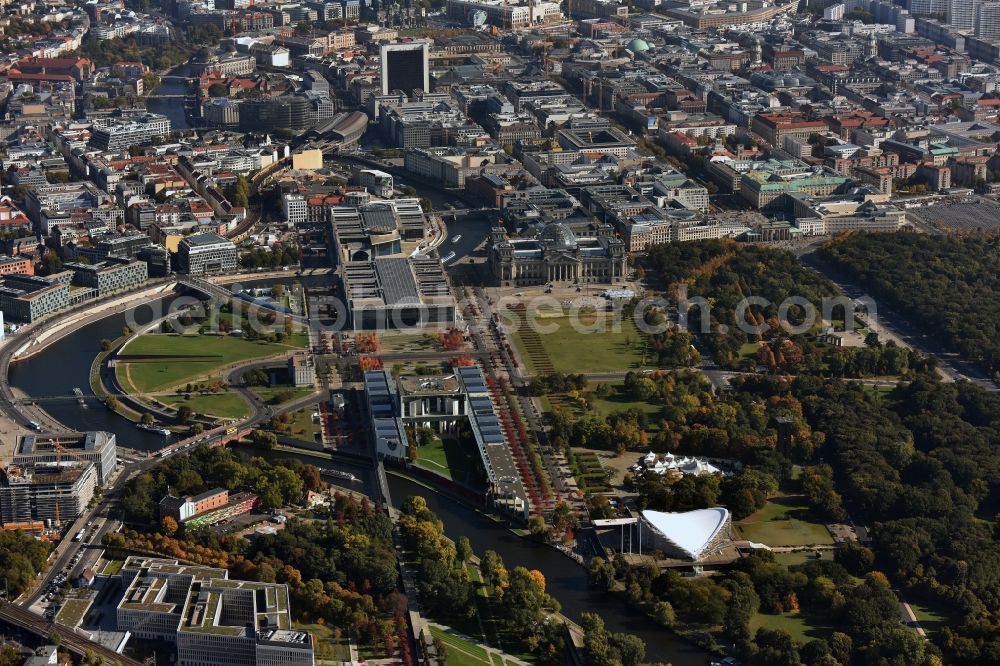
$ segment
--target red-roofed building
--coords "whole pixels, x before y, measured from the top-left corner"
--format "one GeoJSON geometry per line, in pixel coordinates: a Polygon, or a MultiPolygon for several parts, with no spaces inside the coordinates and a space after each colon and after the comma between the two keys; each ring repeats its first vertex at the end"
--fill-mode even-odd
{"type": "Polygon", "coordinates": [[[190,211],[193,217],[199,220],[213,217],[214,213],[212,207],[207,203],[203,201],[192,201],[190,204],[190,211]]]}
{"type": "Polygon", "coordinates": [[[752,131],[772,145],[779,148],[783,147],[784,136],[806,137],[815,132],[823,132],[827,130],[827,124],[820,120],[807,120],[801,114],[793,113],[775,113],[773,114],[761,114],[754,116],[751,126],[752,131]]]}
{"type": "Polygon", "coordinates": [[[11,71],[17,71],[22,77],[33,76],[68,76],[77,81],[82,81],[91,77],[94,72],[94,64],[87,58],[38,58],[32,57],[19,60],[11,71]]]}
{"type": "Polygon", "coordinates": [[[698,149],[698,142],[694,139],[681,132],[674,132],[661,134],[660,137],[666,148],[669,153],[675,155],[687,155],[698,149]]]}
{"type": "Polygon", "coordinates": [[[334,195],[314,195],[307,198],[307,220],[311,222],[323,222],[328,221],[328,211],[330,206],[343,204],[345,200],[344,196],[334,195]]]}
{"type": "Polygon", "coordinates": [[[964,106],[957,108],[955,112],[958,117],[965,121],[979,121],[993,119],[1000,115],[1000,99],[993,98],[989,99],[979,99],[971,109],[964,106]]]}
{"type": "Polygon", "coordinates": [[[20,226],[31,227],[31,221],[27,217],[14,203],[9,197],[3,196],[0,200],[0,227],[15,227],[20,226]]]}
{"type": "Polygon", "coordinates": [[[134,78],[140,78],[150,71],[147,66],[140,62],[129,62],[123,61],[115,64],[114,68],[120,69],[127,77],[134,78]]]}
{"type": "Polygon", "coordinates": [[[855,129],[881,129],[886,128],[889,124],[889,120],[866,111],[856,111],[851,113],[834,115],[825,119],[831,131],[838,134],[843,139],[848,140],[850,136],[850,132],[855,129]]]}

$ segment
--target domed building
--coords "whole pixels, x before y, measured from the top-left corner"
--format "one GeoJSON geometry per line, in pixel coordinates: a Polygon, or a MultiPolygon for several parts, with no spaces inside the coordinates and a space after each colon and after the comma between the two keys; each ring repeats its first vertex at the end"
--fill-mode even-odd
{"type": "Polygon", "coordinates": [[[554,282],[575,283],[619,283],[624,280],[627,268],[627,256],[623,241],[615,235],[611,225],[592,222],[571,224],[564,222],[549,222],[533,237],[510,238],[503,226],[492,229],[489,253],[489,263],[496,282],[503,287],[540,285],[554,282]]]}
{"type": "Polygon", "coordinates": [[[575,235],[569,227],[562,223],[550,223],[544,227],[538,238],[540,243],[544,246],[552,250],[574,250],[577,246],[577,240],[575,235]]]}
{"type": "Polygon", "coordinates": [[[633,38],[625,47],[625,49],[633,53],[639,53],[647,51],[652,48],[649,43],[639,38],[633,38]]]}

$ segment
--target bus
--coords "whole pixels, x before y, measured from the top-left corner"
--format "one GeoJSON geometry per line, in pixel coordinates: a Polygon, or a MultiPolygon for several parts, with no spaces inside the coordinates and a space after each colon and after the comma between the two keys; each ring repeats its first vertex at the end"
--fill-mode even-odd
{"type": "Polygon", "coordinates": [[[29,425],[32,429],[36,431],[40,431],[42,430],[41,426],[37,421],[31,420],[30,422],[29,420],[29,425]]]}
{"type": "Polygon", "coordinates": [[[86,529],[83,529],[76,533],[72,540],[72,541],[76,542],[80,542],[83,540],[85,533],[86,529]]]}

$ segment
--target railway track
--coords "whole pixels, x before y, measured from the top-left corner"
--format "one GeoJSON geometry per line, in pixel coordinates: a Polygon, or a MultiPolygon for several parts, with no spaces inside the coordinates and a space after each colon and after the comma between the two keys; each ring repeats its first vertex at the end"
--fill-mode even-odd
{"type": "Polygon", "coordinates": [[[27,610],[3,600],[0,604],[0,621],[23,630],[33,633],[47,640],[49,636],[55,636],[59,638],[61,646],[80,656],[85,655],[88,650],[105,661],[105,665],[117,664],[121,666],[144,666],[141,662],[118,653],[77,633],[69,628],[54,624],[27,610]]]}

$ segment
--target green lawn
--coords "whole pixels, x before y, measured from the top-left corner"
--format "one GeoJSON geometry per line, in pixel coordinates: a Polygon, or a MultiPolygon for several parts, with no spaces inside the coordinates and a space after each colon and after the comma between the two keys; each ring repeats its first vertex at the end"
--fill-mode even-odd
{"type": "Polygon", "coordinates": [[[309,632],[313,635],[315,656],[317,661],[324,660],[346,662],[350,660],[350,649],[345,637],[337,638],[333,628],[325,625],[296,622],[292,622],[293,629],[309,632]]]}
{"type": "Polygon", "coordinates": [[[415,462],[419,466],[451,479],[452,478],[448,464],[443,440],[439,437],[435,436],[433,441],[429,444],[419,447],[417,454],[418,456],[415,462]]]}
{"type": "Polygon", "coordinates": [[[312,422],[312,414],[317,411],[317,405],[309,405],[292,413],[292,420],[290,428],[287,432],[288,436],[307,441],[316,441],[316,437],[321,433],[321,424],[312,422]]]}
{"type": "Polygon", "coordinates": [[[259,387],[251,387],[251,390],[267,403],[276,404],[272,402],[279,394],[290,393],[290,396],[279,404],[285,404],[297,400],[313,393],[313,389],[307,388],[299,388],[287,386],[259,387]]]}
{"type": "Polygon", "coordinates": [[[480,482],[480,469],[481,465],[478,451],[470,441],[464,445],[456,438],[450,437],[443,440],[437,436],[432,444],[419,447],[418,452],[417,465],[460,483],[478,488],[480,482]]]}
{"type": "Polygon", "coordinates": [[[441,351],[442,347],[440,343],[432,337],[428,337],[423,334],[413,334],[390,332],[380,334],[378,339],[380,351],[389,352],[441,351]]]}
{"type": "Polygon", "coordinates": [[[793,640],[799,643],[805,643],[816,638],[827,638],[834,629],[833,621],[827,614],[811,612],[804,610],[794,613],[770,614],[758,613],[751,617],[749,625],[750,634],[754,635],[759,627],[765,627],[771,629],[782,629],[789,633],[793,640]]]}
{"type": "Polygon", "coordinates": [[[926,631],[928,635],[932,636],[946,626],[959,622],[963,619],[960,614],[950,609],[938,606],[932,607],[924,604],[914,603],[907,597],[909,604],[921,627],[926,631]]]}
{"type": "Polygon", "coordinates": [[[102,572],[103,575],[111,576],[119,573],[124,564],[124,560],[119,560],[115,559],[107,562],[102,572]]]}
{"type": "Polygon", "coordinates": [[[121,382],[129,391],[143,393],[157,391],[205,377],[223,366],[241,361],[272,356],[302,346],[305,335],[293,335],[287,343],[271,343],[227,336],[185,336],[156,334],[141,336],[127,346],[119,356],[118,375],[121,382]]]}
{"type": "Polygon", "coordinates": [[[434,638],[438,638],[446,645],[446,666],[493,666],[493,662],[488,653],[483,647],[464,638],[431,625],[431,633],[434,638]]]}
{"type": "Polygon", "coordinates": [[[92,599],[67,599],[63,604],[58,613],[55,619],[56,623],[70,628],[74,628],[78,626],[92,603],[92,599]]]}
{"type": "MultiPolygon", "coordinates": [[[[594,332],[581,332],[572,327],[569,317],[538,318],[538,330],[534,330],[527,324],[521,325],[512,337],[517,348],[529,371],[534,374],[544,374],[554,370],[566,373],[618,372],[641,367],[645,337],[638,332],[631,318],[616,326],[609,321],[602,325],[604,330],[593,324],[594,332]]],[[[590,325],[605,313],[588,318],[580,317],[584,325],[590,325]]]]}
{"type": "MultiPolygon", "coordinates": [[[[606,416],[614,412],[632,409],[637,409],[647,414],[652,421],[658,418],[662,410],[662,406],[643,401],[634,401],[623,394],[623,381],[602,382],[609,385],[614,389],[615,393],[612,397],[605,399],[595,398],[592,402],[593,409],[601,416],[606,416]]],[[[590,384],[589,388],[594,389],[599,384],[595,382],[590,384]]]]}
{"type": "Polygon", "coordinates": [[[580,489],[586,492],[599,493],[611,492],[611,488],[608,484],[608,478],[607,471],[595,453],[591,451],[571,450],[570,467],[580,489]]]}
{"type": "Polygon", "coordinates": [[[751,541],[763,543],[770,546],[796,546],[833,543],[833,539],[824,525],[811,520],[808,508],[801,496],[780,496],[770,499],[763,508],[739,522],[737,528],[742,537],[751,541]]]}
{"type": "Polygon", "coordinates": [[[834,550],[823,550],[821,551],[806,551],[782,553],[776,553],[773,555],[776,562],[789,566],[799,565],[809,561],[823,560],[824,561],[833,561],[834,550]],[[819,552],[821,556],[817,559],[816,552],[819,552]]]}
{"type": "Polygon", "coordinates": [[[220,393],[203,395],[193,394],[189,397],[177,395],[173,396],[160,396],[157,400],[176,408],[186,404],[193,412],[223,418],[243,418],[249,414],[249,406],[239,393],[220,393]]]}

